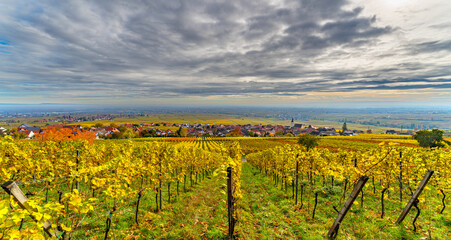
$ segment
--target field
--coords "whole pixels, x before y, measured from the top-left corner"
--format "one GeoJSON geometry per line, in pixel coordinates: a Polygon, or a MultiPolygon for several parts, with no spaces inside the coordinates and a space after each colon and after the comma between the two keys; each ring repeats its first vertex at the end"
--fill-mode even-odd
{"type": "MultiPolygon", "coordinates": [[[[234,182],[236,203],[234,239],[324,239],[337,214],[332,206],[340,210],[352,189],[351,185],[364,173],[370,178],[347,214],[339,230],[337,239],[451,239],[451,214],[449,210],[450,172],[449,165],[450,155],[447,149],[432,152],[421,148],[408,136],[373,134],[363,134],[358,136],[322,137],[316,150],[307,152],[296,144],[297,138],[140,138],[128,140],[99,140],[91,144],[84,142],[37,142],[0,139],[0,181],[14,179],[35,208],[33,216],[49,221],[59,226],[58,237],[68,239],[103,239],[107,235],[109,239],[227,239],[228,229],[225,167],[233,165],[237,178],[234,182]],[[420,215],[413,228],[412,222],[417,211],[413,208],[402,224],[395,224],[396,220],[428,168],[435,169],[434,176],[419,198],[420,215]],[[296,160],[299,164],[299,198],[295,205],[295,178],[296,160]],[[402,154],[403,197],[400,201],[399,172],[400,151],[402,154]],[[384,210],[381,209],[381,193],[383,197],[384,210]]],[[[0,219],[4,222],[0,227],[0,238],[8,239],[41,238],[45,235],[39,225],[34,224],[27,211],[23,210],[3,191],[0,196],[0,219]],[[13,208],[8,211],[10,202],[13,208]]]]}
{"type": "MultiPolygon", "coordinates": [[[[349,150],[354,151],[378,147],[379,144],[383,142],[390,142],[395,143],[400,146],[418,147],[418,144],[416,140],[412,139],[412,136],[406,135],[369,134],[361,134],[356,136],[335,136],[321,137],[319,143],[319,148],[327,148],[333,151],[344,150],[349,150]]],[[[261,151],[270,148],[287,144],[297,144],[297,137],[236,137],[232,138],[228,137],[192,138],[162,138],[156,137],[154,138],[137,138],[132,140],[135,141],[143,142],[148,141],[170,142],[187,141],[203,141],[207,144],[210,142],[229,143],[237,140],[245,154],[261,151]]]]}
{"type": "MultiPolygon", "coordinates": [[[[129,118],[122,115],[113,115],[113,120],[102,120],[90,121],[72,122],[67,124],[76,124],[84,126],[92,126],[99,122],[105,125],[113,123],[118,124],[123,124],[127,123],[131,124],[152,123],[168,122],[182,124],[187,123],[191,123],[235,125],[240,125],[247,124],[256,125],[260,124],[265,125],[269,124],[289,126],[291,120],[282,120],[272,117],[249,117],[240,115],[232,114],[200,113],[169,113],[165,114],[159,113],[140,116],[132,114],[129,118]]],[[[7,128],[17,127],[24,123],[41,127],[50,124],[59,124],[63,123],[61,116],[50,116],[46,117],[30,117],[0,118],[0,126],[7,128]],[[51,121],[41,121],[44,119],[54,119],[51,121]],[[9,123],[12,119],[16,123],[9,123]],[[58,118],[58,122],[53,121],[58,118]]],[[[398,119],[395,125],[389,127],[380,125],[360,123],[354,113],[354,117],[352,122],[347,122],[348,129],[365,131],[371,129],[373,133],[383,133],[389,129],[406,132],[410,128],[406,126],[402,129],[396,124],[403,119],[398,119]]],[[[343,120],[346,119],[346,115],[338,115],[336,116],[332,114],[330,117],[324,116],[320,120],[316,119],[295,120],[295,122],[318,127],[332,127],[337,129],[341,129],[343,124],[343,120]]],[[[445,130],[445,134],[449,134],[448,124],[447,120],[439,121],[437,119],[446,118],[445,117],[436,117],[436,122],[440,122],[440,127],[445,130]]],[[[386,117],[376,118],[380,122],[388,124],[386,117]]],[[[362,114],[362,119],[371,119],[375,121],[375,119],[369,115],[362,114]]],[[[71,117],[76,117],[81,118],[85,116],[91,116],[84,114],[75,114],[71,117]]],[[[165,130],[169,127],[160,126],[156,128],[165,130]]],[[[407,114],[404,118],[410,119],[407,114]]],[[[422,120],[421,127],[425,124],[422,120]]]]}
{"type": "MultiPolygon", "coordinates": [[[[84,126],[92,126],[97,123],[108,124],[112,123],[121,124],[130,123],[130,124],[153,123],[167,122],[180,124],[189,123],[202,123],[231,125],[248,124],[256,125],[261,124],[276,124],[289,125],[290,121],[284,121],[273,118],[253,117],[246,117],[238,115],[228,114],[192,113],[174,113],[170,114],[151,114],[147,116],[135,116],[124,118],[118,117],[114,117],[112,121],[108,120],[87,121],[72,123],[70,124],[78,124],[84,126]]],[[[6,119],[0,119],[0,125],[7,128],[16,127],[23,123],[29,123],[30,125],[43,126],[47,124],[61,124],[62,122],[56,123],[52,121],[48,122],[36,122],[40,120],[50,118],[48,117],[31,117],[27,118],[11,118],[20,123],[6,123],[6,119]]],[[[82,117],[85,115],[75,115],[74,116],[82,117]]]]}

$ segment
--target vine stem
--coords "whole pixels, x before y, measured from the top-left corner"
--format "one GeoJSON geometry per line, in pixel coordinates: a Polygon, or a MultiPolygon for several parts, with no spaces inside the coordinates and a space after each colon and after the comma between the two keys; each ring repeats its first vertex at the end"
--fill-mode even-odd
{"type": "Polygon", "coordinates": [[[381,199],[381,203],[382,209],[381,218],[383,218],[385,213],[384,210],[385,212],[384,201],[384,195],[385,191],[389,188],[385,188],[382,190],[381,199]]]}
{"type": "Polygon", "coordinates": [[[421,212],[418,206],[418,204],[419,200],[417,198],[413,204],[413,206],[417,209],[417,213],[412,223],[414,228],[414,230],[412,231],[416,232],[416,228],[415,223],[421,212]]]}
{"type": "Polygon", "coordinates": [[[315,211],[317,206],[317,202],[318,194],[316,191],[315,196],[315,203],[313,211],[312,218],[313,220],[315,217],[315,211]]]}
{"type": "Polygon", "coordinates": [[[440,191],[441,192],[443,196],[442,201],[443,207],[440,212],[440,214],[444,214],[443,213],[446,207],[445,202],[446,195],[445,194],[443,190],[441,188],[440,191]]]}

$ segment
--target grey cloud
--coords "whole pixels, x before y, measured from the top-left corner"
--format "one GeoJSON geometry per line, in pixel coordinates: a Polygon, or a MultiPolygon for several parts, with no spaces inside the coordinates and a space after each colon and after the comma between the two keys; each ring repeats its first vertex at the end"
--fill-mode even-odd
{"type": "Polygon", "coordinates": [[[451,40],[447,41],[434,41],[424,42],[416,45],[413,49],[414,52],[428,52],[447,51],[451,51],[451,40]]]}
{"type": "MultiPolygon", "coordinates": [[[[368,86],[376,84],[382,87],[391,82],[404,81],[394,77],[390,80],[377,80],[385,75],[372,72],[353,72],[341,69],[315,70],[313,62],[336,47],[352,50],[357,47],[363,48],[383,36],[392,33],[394,28],[390,26],[376,26],[377,18],[373,16],[363,16],[361,6],[347,11],[348,0],[319,0],[287,1],[273,5],[264,2],[215,0],[211,1],[133,1],[107,0],[101,1],[43,1],[35,2],[21,1],[13,2],[15,11],[0,10],[7,20],[0,23],[0,41],[7,40],[10,46],[0,45],[0,52],[7,48],[8,56],[0,55],[1,72],[0,82],[7,83],[7,89],[22,95],[41,91],[58,97],[70,92],[74,94],[78,92],[80,97],[92,96],[101,89],[118,96],[192,96],[251,94],[299,95],[297,92],[316,91],[349,91],[357,89],[346,83],[336,84],[331,81],[358,79],[353,82],[368,86]],[[262,81],[246,82],[247,76],[262,81]],[[366,77],[368,81],[359,80],[366,77]]],[[[446,48],[450,42],[431,42],[417,48],[426,50],[446,48]]],[[[404,71],[408,66],[395,66],[381,70],[387,73],[404,71]]]]}

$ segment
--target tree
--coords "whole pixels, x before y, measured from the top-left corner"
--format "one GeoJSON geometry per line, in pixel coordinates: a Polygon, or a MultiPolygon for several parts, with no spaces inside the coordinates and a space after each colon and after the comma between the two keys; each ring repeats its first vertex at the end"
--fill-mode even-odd
{"type": "Polygon", "coordinates": [[[344,132],[348,130],[346,122],[344,122],[342,128],[343,133],[344,132]]]}
{"type": "Polygon", "coordinates": [[[137,136],[137,133],[135,132],[131,129],[128,129],[124,132],[123,137],[128,138],[133,138],[137,136]]]}
{"type": "Polygon", "coordinates": [[[186,128],[181,127],[177,130],[176,134],[181,137],[186,137],[188,134],[188,132],[186,128]]]}
{"type": "Polygon", "coordinates": [[[303,134],[298,137],[298,143],[303,146],[307,148],[307,151],[318,146],[318,141],[321,140],[317,137],[312,135],[307,134],[303,134]]]}
{"type": "MultiPolygon", "coordinates": [[[[436,129],[431,130],[433,131],[423,130],[417,131],[413,138],[418,141],[419,145],[422,147],[430,147],[428,148],[437,147],[442,147],[445,145],[441,142],[444,142],[443,135],[443,131],[436,129]]],[[[445,142],[449,142],[447,141],[445,141],[445,142]]]]}
{"type": "Polygon", "coordinates": [[[43,128],[44,132],[35,136],[37,139],[42,142],[47,141],[53,141],[57,142],[66,141],[87,140],[91,143],[95,140],[96,136],[94,132],[84,131],[80,131],[75,129],[65,128],[51,128],[45,127],[47,128],[43,128]]]}
{"type": "Polygon", "coordinates": [[[103,126],[103,124],[99,122],[100,123],[97,123],[93,126],[96,128],[104,127],[103,126]]]}
{"type": "Polygon", "coordinates": [[[233,137],[237,137],[242,136],[241,129],[238,125],[234,130],[227,134],[229,136],[233,137]]]}
{"type": "Polygon", "coordinates": [[[28,137],[28,135],[24,132],[16,132],[14,135],[15,138],[18,139],[24,139],[28,137]]]}
{"type": "Polygon", "coordinates": [[[283,131],[276,131],[275,134],[275,136],[280,137],[284,135],[283,131]]]}
{"type": "Polygon", "coordinates": [[[123,132],[113,132],[111,135],[111,139],[122,139],[123,137],[123,132]]]}

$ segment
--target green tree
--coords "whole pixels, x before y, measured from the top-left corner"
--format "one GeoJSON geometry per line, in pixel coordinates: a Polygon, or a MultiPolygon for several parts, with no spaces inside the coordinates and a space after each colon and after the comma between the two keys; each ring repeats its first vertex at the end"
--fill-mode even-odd
{"type": "Polygon", "coordinates": [[[348,130],[346,122],[344,122],[342,128],[343,133],[344,132],[348,130]]]}
{"type": "Polygon", "coordinates": [[[302,135],[301,134],[298,138],[298,143],[303,146],[307,148],[307,151],[318,146],[318,141],[321,140],[317,137],[312,135],[306,134],[302,135]]]}
{"type": "Polygon", "coordinates": [[[122,139],[123,137],[123,132],[115,132],[111,134],[111,139],[122,139]]]}
{"type": "Polygon", "coordinates": [[[26,133],[22,132],[18,132],[14,134],[14,137],[17,139],[24,139],[28,137],[28,135],[26,133]]]}
{"type": "Polygon", "coordinates": [[[123,137],[128,138],[132,138],[137,137],[137,133],[135,132],[131,129],[128,129],[124,132],[123,137]]]}
{"type": "MultiPolygon", "coordinates": [[[[430,147],[428,148],[437,147],[442,147],[445,145],[441,142],[444,142],[443,135],[443,131],[436,129],[431,130],[433,131],[423,130],[417,131],[413,138],[418,141],[419,145],[422,147],[430,147]]],[[[448,143],[448,141],[445,141],[446,142],[448,143]]]]}
{"type": "Polygon", "coordinates": [[[103,127],[103,124],[101,123],[97,123],[93,126],[97,128],[103,127]]]}
{"type": "Polygon", "coordinates": [[[181,127],[177,130],[176,134],[181,137],[186,137],[188,134],[188,130],[185,128],[181,127]]]}
{"type": "Polygon", "coordinates": [[[276,131],[275,134],[275,136],[280,137],[284,135],[283,131],[276,131]]]}

